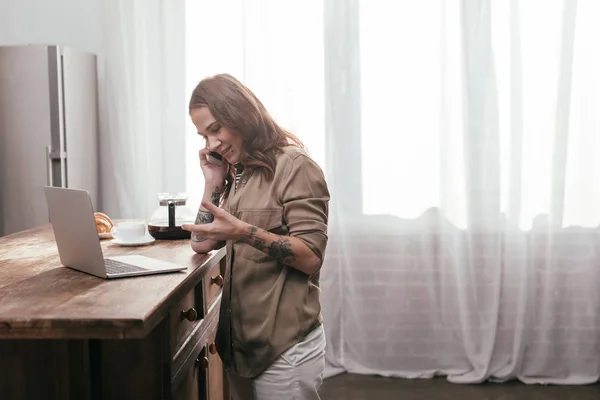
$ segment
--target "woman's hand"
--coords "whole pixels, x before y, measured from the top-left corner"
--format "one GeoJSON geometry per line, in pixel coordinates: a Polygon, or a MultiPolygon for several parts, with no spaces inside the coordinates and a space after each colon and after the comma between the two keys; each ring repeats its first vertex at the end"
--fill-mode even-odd
{"type": "Polygon", "coordinates": [[[186,224],[182,225],[182,229],[195,233],[206,239],[218,241],[225,240],[232,240],[236,241],[245,237],[248,231],[248,224],[234,217],[233,215],[209,202],[203,201],[201,206],[215,216],[213,222],[205,224],[186,224]]]}
{"type": "Polygon", "coordinates": [[[213,184],[220,185],[224,182],[227,172],[229,168],[229,164],[224,160],[221,166],[213,164],[207,160],[206,156],[210,153],[210,149],[204,148],[199,151],[200,165],[206,182],[213,184]]]}

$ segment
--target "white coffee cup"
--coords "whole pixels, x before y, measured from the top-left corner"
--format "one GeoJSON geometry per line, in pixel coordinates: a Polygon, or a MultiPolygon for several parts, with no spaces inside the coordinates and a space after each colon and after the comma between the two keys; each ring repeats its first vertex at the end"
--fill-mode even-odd
{"type": "Polygon", "coordinates": [[[121,222],[111,229],[111,233],[114,238],[121,241],[128,242],[132,242],[143,239],[145,236],[145,224],[141,222],[121,222]]]}

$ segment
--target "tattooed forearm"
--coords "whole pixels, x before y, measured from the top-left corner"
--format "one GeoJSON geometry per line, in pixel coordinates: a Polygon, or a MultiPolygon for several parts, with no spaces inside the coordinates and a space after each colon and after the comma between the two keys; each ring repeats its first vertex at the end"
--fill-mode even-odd
{"type": "MultiPolygon", "coordinates": [[[[295,261],[296,257],[292,249],[292,245],[289,239],[283,236],[279,236],[267,246],[265,240],[255,235],[257,234],[258,228],[254,226],[250,226],[246,237],[244,241],[259,250],[265,252],[275,259],[287,264],[295,261]]],[[[261,229],[261,233],[267,233],[267,232],[261,229]]]]}
{"type": "Polygon", "coordinates": [[[248,235],[245,241],[252,246],[261,251],[265,251],[265,240],[261,238],[255,236],[256,232],[257,232],[258,228],[254,226],[250,226],[248,229],[248,235]]]}
{"type": "Polygon", "coordinates": [[[272,261],[275,260],[289,268],[293,268],[306,274],[311,275],[318,271],[322,264],[322,260],[318,254],[312,249],[308,245],[305,241],[300,238],[292,236],[280,235],[274,232],[265,230],[244,222],[237,227],[240,229],[236,235],[236,240],[247,244],[266,254],[264,259],[258,256],[257,261],[268,260],[272,261]]]}
{"type": "Polygon", "coordinates": [[[219,187],[215,187],[215,188],[211,195],[211,201],[213,205],[219,206],[221,194],[220,188],[219,187]]]}
{"type": "Polygon", "coordinates": [[[191,240],[194,242],[202,242],[206,240],[206,239],[202,237],[198,234],[194,232],[191,236],[191,240]]]}
{"type": "MultiPolygon", "coordinates": [[[[197,215],[196,217],[195,224],[207,224],[213,222],[214,218],[214,215],[208,211],[203,210],[199,210],[197,215]]],[[[192,241],[197,242],[201,242],[207,240],[196,233],[192,233],[191,238],[192,241]]]]}
{"type": "MultiPolygon", "coordinates": [[[[208,211],[200,209],[196,217],[195,224],[206,224],[214,222],[214,217],[212,213],[208,211]]],[[[210,200],[213,205],[219,206],[221,195],[221,190],[217,185],[210,194],[210,200]]],[[[201,242],[207,240],[196,233],[192,233],[191,240],[195,242],[201,242]]],[[[205,191],[205,197],[208,195],[205,191]]]]}
{"type": "Polygon", "coordinates": [[[212,223],[214,220],[214,216],[211,212],[203,210],[199,210],[199,211],[196,218],[195,224],[205,224],[212,223]]]}
{"type": "Polygon", "coordinates": [[[291,248],[291,244],[290,240],[280,235],[277,240],[273,241],[268,247],[268,252],[270,256],[274,258],[282,261],[285,263],[289,263],[295,261],[295,255],[291,248]]]}

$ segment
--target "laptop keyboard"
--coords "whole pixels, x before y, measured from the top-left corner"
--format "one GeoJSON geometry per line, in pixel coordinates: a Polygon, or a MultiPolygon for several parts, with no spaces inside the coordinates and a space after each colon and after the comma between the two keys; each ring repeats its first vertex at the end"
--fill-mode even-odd
{"type": "Polygon", "coordinates": [[[104,259],[106,270],[108,274],[118,274],[132,272],[143,271],[147,271],[147,269],[136,266],[118,261],[110,259],[104,259]]]}

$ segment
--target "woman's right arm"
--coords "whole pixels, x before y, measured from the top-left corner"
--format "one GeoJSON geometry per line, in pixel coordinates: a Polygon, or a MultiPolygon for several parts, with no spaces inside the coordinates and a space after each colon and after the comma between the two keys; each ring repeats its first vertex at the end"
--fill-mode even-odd
{"type": "MultiPolygon", "coordinates": [[[[214,240],[206,239],[196,233],[192,233],[191,238],[191,245],[193,250],[198,253],[206,253],[216,248],[219,242],[214,240]]],[[[207,182],[204,190],[203,201],[210,202],[219,207],[219,202],[223,189],[223,185],[218,185],[207,182]]],[[[213,222],[214,217],[212,213],[200,206],[196,217],[195,224],[207,224],[213,222]]]]}
{"type": "MultiPolygon", "coordinates": [[[[219,202],[224,189],[225,176],[229,166],[226,162],[223,165],[217,166],[208,162],[206,156],[209,152],[208,148],[204,148],[199,151],[199,158],[200,164],[205,180],[205,187],[202,201],[211,203],[219,207],[219,202]]],[[[220,242],[203,238],[196,233],[192,233],[191,238],[191,245],[193,250],[198,253],[206,253],[216,248],[222,247],[220,242]]],[[[213,222],[214,217],[212,213],[200,206],[196,217],[195,224],[207,224],[213,222]]]]}

